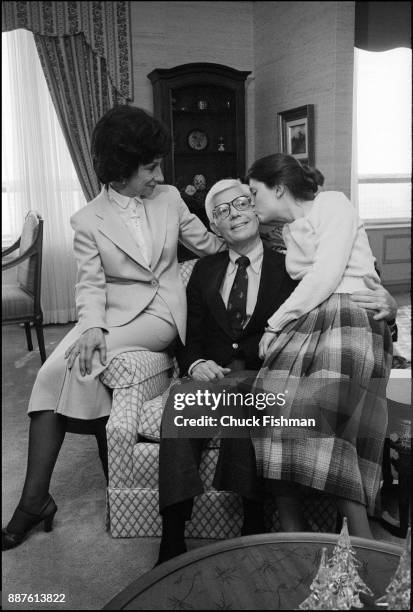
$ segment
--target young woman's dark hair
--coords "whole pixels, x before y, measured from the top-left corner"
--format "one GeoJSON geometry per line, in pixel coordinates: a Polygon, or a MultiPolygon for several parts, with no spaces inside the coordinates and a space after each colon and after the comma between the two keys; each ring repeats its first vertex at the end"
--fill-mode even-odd
{"type": "Polygon", "coordinates": [[[171,144],[169,132],[163,124],[142,109],[126,105],[119,105],[108,111],[97,123],[92,133],[91,146],[92,160],[95,171],[100,181],[105,185],[113,181],[120,181],[130,178],[140,165],[150,163],[154,158],[162,157],[169,152],[171,144]]]}
{"type": "Polygon", "coordinates": [[[289,155],[278,153],[261,158],[255,161],[247,173],[246,180],[253,179],[264,183],[267,187],[272,188],[278,185],[282,185],[286,186],[294,197],[299,200],[313,200],[320,186],[324,184],[324,177],[320,171],[315,168],[302,164],[293,157],[289,155]]]}

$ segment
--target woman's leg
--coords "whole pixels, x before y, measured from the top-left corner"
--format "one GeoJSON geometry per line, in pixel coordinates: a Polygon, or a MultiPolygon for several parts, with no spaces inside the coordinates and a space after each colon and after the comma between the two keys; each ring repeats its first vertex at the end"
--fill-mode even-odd
{"type": "Polygon", "coordinates": [[[363,504],[350,500],[342,499],[338,499],[337,504],[342,517],[346,517],[348,526],[349,534],[353,536],[368,538],[373,540],[373,536],[371,532],[366,508],[363,504]]]}
{"type": "Polygon", "coordinates": [[[37,514],[41,511],[48,499],[50,482],[53,471],[65,434],[66,418],[50,410],[31,413],[31,418],[29,434],[29,444],[26,474],[23,490],[18,507],[7,527],[8,531],[20,533],[26,530],[30,525],[30,520],[26,514],[19,512],[19,509],[32,514],[37,514]]]}
{"type": "MultiPolygon", "coordinates": [[[[2,543],[4,548],[11,548],[23,541],[9,536],[27,534],[31,527],[38,523],[39,515],[49,517],[55,514],[56,507],[48,492],[52,473],[64,438],[66,427],[66,415],[74,418],[93,419],[108,415],[110,411],[110,393],[98,379],[99,372],[103,369],[96,354],[94,360],[97,365],[92,374],[86,377],[81,377],[77,360],[71,372],[67,371],[64,355],[66,349],[78,338],[79,331],[74,327],[59,344],[38,372],[29,403],[29,413],[31,417],[28,456],[26,476],[21,499],[3,535],[7,541],[2,543]]],[[[128,325],[112,329],[107,339],[108,351],[108,358],[126,350],[164,350],[177,334],[173,324],[144,313],[128,325]]],[[[105,452],[101,443],[100,451],[105,452]]]]}
{"type": "MultiPolygon", "coordinates": [[[[85,376],[80,375],[79,360],[76,359],[71,370],[66,370],[66,363],[59,348],[60,360],[55,359],[56,367],[60,367],[59,360],[63,365],[63,377],[59,378],[60,385],[58,389],[57,412],[71,418],[94,420],[103,417],[108,417],[111,411],[112,397],[110,390],[102,383],[99,376],[115,356],[130,351],[136,352],[141,351],[144,358],[146,351],[162,352],[176,337],[176,330],[175,326],[152,315],[143,313],[127,324],[119,327],[111,327],[105,337],[107,352],[106,366],[101,364],[99,352],[95,352],[92,359],[92,370],[90,374],[85,376]]],[[[41,409],[43,396],[38,393],[37,406],[33,401],[32,410],[41,409]]],[[[45,373],[44,381],[46,384],[47,373],[45,373]]]]}

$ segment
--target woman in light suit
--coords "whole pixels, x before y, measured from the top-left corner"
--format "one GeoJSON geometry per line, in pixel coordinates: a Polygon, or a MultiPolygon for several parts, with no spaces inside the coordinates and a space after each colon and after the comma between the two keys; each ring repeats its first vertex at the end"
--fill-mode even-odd
{"type": "Polygon", "coordinates": [[[50,530],[57,507],[49,492],[50,479],[65,435],[67,417],[89,420],[109,415],[111,407],[110,391],[100,382],[99,375],[114,356],[124,351],[139,350],[162,351],[179,335],[184,342],[186,323],[186,295],[179,273],[177,258],[178,240],[200,256],[213,253],[224,248],[223,241],[209,232],[198,218],[190,213],[175,187],[161,184],[164,178],[159,164],[170,147],[170,137],[163,125],[138,107],[117,106],[104,115],[97,124],[92,135],[92,154],[94,167],[99,179],[104,185],[100,194],[71,218],[74,234],[74,250],[78,266],[76,293],[78,323],[67,335],[39,370],[31,395],[28,411],[31,416],[27,472],[21,498],[10,522],[2,532],[2,550],[15,547],[25,539],[32,528],[43,521],[45,530],[50,530]]]}

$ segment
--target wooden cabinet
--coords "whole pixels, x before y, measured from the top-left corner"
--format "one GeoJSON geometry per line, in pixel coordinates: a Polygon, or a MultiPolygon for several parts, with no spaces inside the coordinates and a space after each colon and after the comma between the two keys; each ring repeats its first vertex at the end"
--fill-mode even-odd
{"type": "Polygon", "coordinates": [[[165,123],[170,130],[173,140],[172,152],[164,159],[165,182],[176,186],[180,191],[189,208],[205,221],[204,202],[206,192],[217,180],[228,177],[243,178],[245,171],[245,81],[250,72],[237,70],[222,65],[210,63],[189,63],[169,69],[157,69],[148,74],[153,86],[154,104],[154,115],[165,123]]]}

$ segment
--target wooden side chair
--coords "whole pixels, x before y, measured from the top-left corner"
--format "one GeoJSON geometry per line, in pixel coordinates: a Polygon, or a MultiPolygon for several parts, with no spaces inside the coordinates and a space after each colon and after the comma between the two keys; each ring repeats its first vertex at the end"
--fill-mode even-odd
{"type": "MultiPolygon", "coordinates": [[[[26,216],[21,236],[12,246],[2,251],[2,260],[18,249],[18,256],[2,264],[2,272],[17,266],[17,284],[2,284],[2,324],[24,323],[26,334],[28,350],[33,350],[30,326],[33,322],[36,331],[42,364],[46,361],[46,356],[42,324],[43,316],[41,305],[41,281],[43,220],[37,211],[30,211],[26,216]]],[[[108,480],[108,468],[106,430],[107,417],[91,420],[91,421],[67,418],[66,432],[84,435],[95,435],[102,465],[106,480],[108,480]]]]}
{"type": "Polygon", "coordinates": [[[2,251],[2,272],[15,267],[17,268],[17,278],[15,284],[2,284],[2,324],[8,324],[23,323],[25,328],[28,350],[33,351],[30,324],[35,327],[42,364],[46,360],[46,356],[43,331],[43,315],[41,307],[41,279],[43,232],[43,220],[38,212],[30,210],[25,219],[21,235],[13,245],[2,251]],[[18,255],[12,259],[4,262],[5,258],[18,249],[18,255]]]}

